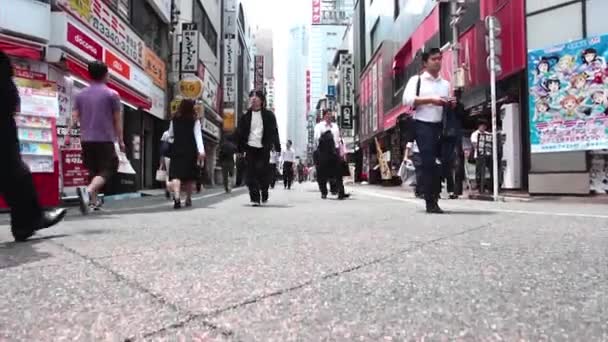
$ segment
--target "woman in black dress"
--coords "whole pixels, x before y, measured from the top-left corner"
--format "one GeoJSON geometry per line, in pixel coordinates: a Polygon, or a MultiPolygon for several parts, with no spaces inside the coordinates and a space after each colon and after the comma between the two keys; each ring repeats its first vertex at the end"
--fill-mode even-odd
{"type": "Polygon", "coordinates": [[[174,204],[175,209],[181,208],[181,201],[180,192],[182,185],[186,193],[185,207],[193,206],[191,197],[198,175],[198,163],[203,161],[205,157],[205,153],[202,138],[201,124],[198,116],[195,110],[195,102],[192,100],[182,100],[178,111],[174,116],[170,124],[169,133],[173,139],[173,143],[171,149],[171,166],[169,172],[173,194],[174,204]]]}

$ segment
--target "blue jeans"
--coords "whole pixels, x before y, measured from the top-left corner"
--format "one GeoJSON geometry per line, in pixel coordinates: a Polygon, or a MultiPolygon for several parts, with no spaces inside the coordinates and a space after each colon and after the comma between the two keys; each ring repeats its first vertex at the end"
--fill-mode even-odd
{"type": "Polygon", "coordinates": [[[436,203],[441,187],[441,173],[440,166],[436,164],[436,159],[440,157],[440,142],[442,127],[442,123],[432,123],[415,120],[415,127],[416,142],[420,151],[420,155],[422,163],[422,190],[427,205],[436,203]]]}

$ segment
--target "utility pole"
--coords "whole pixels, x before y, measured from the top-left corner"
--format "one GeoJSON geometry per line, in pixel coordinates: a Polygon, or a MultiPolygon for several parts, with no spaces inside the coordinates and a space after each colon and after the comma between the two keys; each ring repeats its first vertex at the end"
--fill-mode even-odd
{"type": "Polygon", "coordinates": [[[452,51],[452,85],[453,91],[464,87],[464,74],[463,70],[460,66],[459,57],[459,34],[458,25],[463,14],[464,14],[465,10],[463,6],[465,4],[465,0],[439,0],[439,2],[449,3],[450,7],[450,15],[451,17],[450,24],[452,35],[451,49],[452,51]]]}
{"type": "Polygon", "coordinates": [[[501,43],[499,38],[501,30],[500,23],[496,17],[489,16],[484,19],[488,35],[487,40],[487,48],[489,55],[486,62],[490,72],[492,127],[492,144],[493,172],[493,197],[494,201],[498,201],[498,191],[499,181],[498,177],[499,173],[498,148],[497,106],[496,95],[496,76],[502,72],[500,61],[497,57],[501,55],[501,43]]]}

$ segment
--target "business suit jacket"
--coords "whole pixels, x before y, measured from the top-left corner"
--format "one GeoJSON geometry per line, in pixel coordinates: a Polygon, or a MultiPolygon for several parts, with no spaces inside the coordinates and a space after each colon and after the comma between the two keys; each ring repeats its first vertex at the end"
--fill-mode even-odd
{"type": "MultiPolygon", "coordinates": [[[[263,134],[262,141],[263,149],[268,152],[274,147],[276,152],[281,152],[281,147],[276,118],[273,112],[262,108],[261,112],[263,124],[263,134]]],[[[239,152],[245,152],[246,150],[251,129],[252,111],[250,110],[240,118],[237,129],[237,143],[239,152]]]]}

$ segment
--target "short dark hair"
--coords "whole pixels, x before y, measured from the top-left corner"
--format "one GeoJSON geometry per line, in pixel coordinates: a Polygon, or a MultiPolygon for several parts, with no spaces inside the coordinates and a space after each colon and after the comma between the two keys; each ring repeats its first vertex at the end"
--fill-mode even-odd
{"type": "Polygon", "coordinates": [[[438,48],[432,48],[422,53],[422,60],[423,62],[427,62],[431,56],[439,54],[442,54],[441,50],[438,48]]]}
{"type": "Polygon", "coordinates": [[[101,81],[104,79],[108,72],[108,68],[106,64],[100,61],[93,61],[88,64],[88,71],[91,78],[95,81],[101,81]]]}
{"type": "Polygon", "coordinates": [[[250,98],[254,96],[255,96],[261,99],[262,101],[262,108],[265,109],[266,107],[266,95],[264,91],[263,90],[255,89],[250,91],[249,96],[250,98]]]}
{"type": "Polygon", "coordinates": [[[287,143],[292,144],[293,144],[292,140],[288,140],[287,143]]]}

